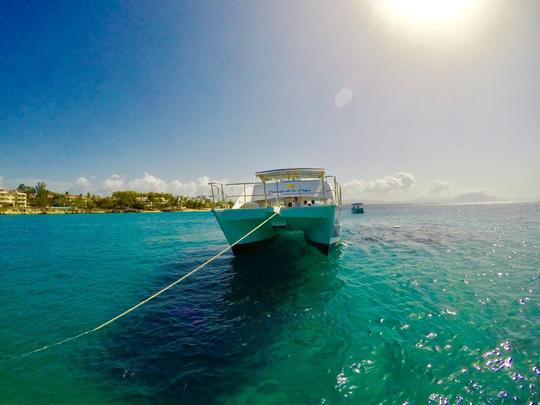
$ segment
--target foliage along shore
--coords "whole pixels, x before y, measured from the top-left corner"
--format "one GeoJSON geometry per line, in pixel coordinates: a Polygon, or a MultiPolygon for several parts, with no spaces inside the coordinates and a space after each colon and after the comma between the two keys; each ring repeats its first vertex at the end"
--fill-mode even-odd
{"type": "Polygon", "coordinates": [[[89,213],[160,212],[205,211],[214,208],[224,208],[224,204],[215,204],[205,196],[192,197],[182,196],[174,196],[170,193],[125,191],[115,191],[109,196],[102,196],[88,193],[80,194],[60,193],[48,190],[45,183],[41,182],[33,186],[20,185],[16,190],[27,195],[27,207],[21,206],[14,206],[0,207],[0,214],[64,214],[89,213]]]}
{"type": "Polygon", "coordinates": [[[52,215],[75,214],[103,214],[126,213],[152,213],[175,212],[206,212],[211,210],[211,208],[192,209],[190,208],[180,209],[148,210],[127,209],[123,210],[100,210],[96,209],[92,210],[68,209],[64,209],[60,207],[49,207],[44,209],[26,208],[8,208],[10,209],[0,208],[0,215],[31,215],[48,214],[52,215]]]}

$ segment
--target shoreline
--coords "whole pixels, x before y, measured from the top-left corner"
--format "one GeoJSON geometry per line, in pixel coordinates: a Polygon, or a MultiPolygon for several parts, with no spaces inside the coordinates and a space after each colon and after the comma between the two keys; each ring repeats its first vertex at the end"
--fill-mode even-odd
{"type": "Polygon", "coordinates": [[[175,212],[173,213],[190,212],[207,212],[212,210],[209,208],[199,209],[195,209],[185,208],[187,209],[169,210],[135,210],[131,209],[121,210],[89,210],[71,211],[59,209],[46,209],[42,210],[30,209],[22,211],[9,210],[5,211],[0,211],[0,215],[13,215],[11,216],[20,215],[66,215],[89,214],[125,214],[148,213],[168,213],[175,212]]]}

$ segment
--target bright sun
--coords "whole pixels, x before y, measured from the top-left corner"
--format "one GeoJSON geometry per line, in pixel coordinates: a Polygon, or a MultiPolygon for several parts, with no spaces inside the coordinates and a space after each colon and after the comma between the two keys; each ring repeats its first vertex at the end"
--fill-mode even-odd
{"type": "Polygon", "coordinates": [[[478,28],[485,15],[479,11],[484,8],[486,0],[366,0],[374,12],[375,24],[381,24],[393,30],[398,30],[419,39],[431,41],[446,38],[455,43],[460,43],[462,39],[469,38],[478,28]]]}
{"type": "Polygon", "coordinates": [[[382,7],[384,12],[392,16],[413,24],[420,23],[445,23],[455,19],[464,14],[468,13],[473,6],[476,0],[378,0],[378,4],[382,7]]]}

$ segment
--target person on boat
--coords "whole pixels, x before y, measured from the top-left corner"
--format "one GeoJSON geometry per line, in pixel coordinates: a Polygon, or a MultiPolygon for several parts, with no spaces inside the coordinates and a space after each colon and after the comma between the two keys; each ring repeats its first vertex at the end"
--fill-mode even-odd
{"type": "Polygon", "coordinates": [[[307,200],[304,200],[303,203],[304,206],[308,206],[308,204],[307,200]]]}
{"type": "Polygon", "coordinates": [[[315,204],[315,200],[311,200],[311,206],[314,206],[315,204]]]}
{"type": "Polygon", "coordinates": [[[300,204],[298,200],[298,197],[294,197],[294,201],[293,206],[296,207],[300,207],[300,204]]]}

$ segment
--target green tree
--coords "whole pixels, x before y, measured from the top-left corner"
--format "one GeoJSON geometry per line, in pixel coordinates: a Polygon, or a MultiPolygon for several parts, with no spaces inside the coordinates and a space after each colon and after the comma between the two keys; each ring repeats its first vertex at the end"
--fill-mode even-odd
{"type": "Polygon", "coordinates": [[[35,187],[29,186],[24,185],[26,184],[21,184],[17,187],[17,191],[26,193],[27,195],[36,193],[35,192],[35,187]]]}
{"type": "Polygon", "coordinates": [[[134,191],[117,191],[112,193],[112,197],[115,202],[115,208],[123,209],[128,208],[133,208],[137,202],[138,193],[134,191]]]}
{"type": "Polygon", "coordinates": [[[94,201],[99,208],[106,210],[114,209],[117,208],[116,205],[116,201],[111,197],[107,197],[101,198],[97,197],[94,201]]]}
{"type": "Polygon", "coordinates": [[[87,198],[86,203],[86,208],[90,210],[95,209],[97,205],[96,204],[94,200],[90,198],[87,198]]]}
{"type": "Polygon", "coordinates": [[[38,207],[42,208],[47,207],[48,203],[47,197],[48,193],[45,182],[38,182],[35,187],[35,193],[36,197],[34,202],[36,207],[38,207]]]}
{"type": "Polygon", "coordinates": [[[65,196],[64,194],[48,191],[48,197],[47,195],[48,205],[55,207],[63,206],[65,202],[65,196]]]}

